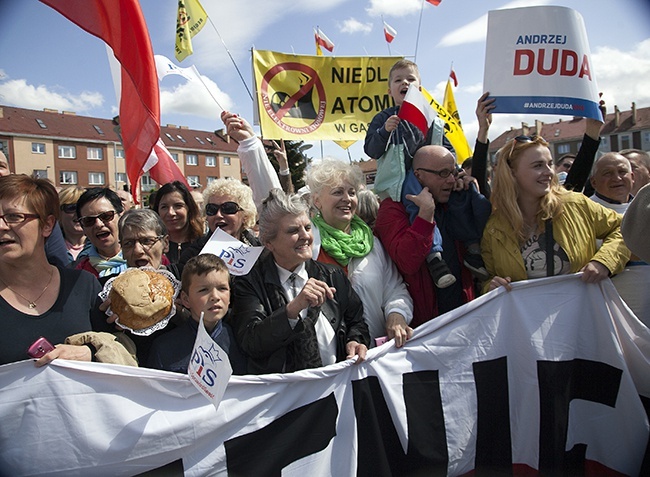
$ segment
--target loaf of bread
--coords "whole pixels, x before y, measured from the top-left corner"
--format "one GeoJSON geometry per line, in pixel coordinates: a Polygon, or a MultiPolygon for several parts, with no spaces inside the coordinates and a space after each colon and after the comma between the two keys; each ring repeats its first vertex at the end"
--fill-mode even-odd
{"type": "Polygon", "coordinates": [[[111,309],[118,317],[118,324],[133,330],[141,330],[152,326],[167,317],[171,311],[175,292],[172,284],[166,276],[151,270],[143,270],[131,267],[112,281],[112,288],[109,295],[111,309]]]}

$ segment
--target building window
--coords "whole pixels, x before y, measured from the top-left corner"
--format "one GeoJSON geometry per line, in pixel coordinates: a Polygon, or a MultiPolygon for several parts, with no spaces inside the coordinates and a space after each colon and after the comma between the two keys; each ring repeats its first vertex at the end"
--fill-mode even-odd
{"type": "Polygon", "coordinates": [[[40,119],[36,119],[36,121],[40,128],[45,129],[47,129],[47,125],[40,119]]]}
{"type": "Polygon", "coordinates": [[[124,149],[116,147],[115,150],[115,158],[121,158],[121,159],[125,158],[125,153],[124,149]]]}
{"type": "Polygon", "coordinates": [[[198,156],[195,154],[187,154],[186,157],[186,165],[190,165],[194,166],[198,165],[198,156]]]}
{"type": "Polygon", "coordinates": [[[205,144],[203,140],[197,136],[195,136],[195,138],[199,143],[203,145],[205,144]]]}
{"type": "Polygon", "coordinates": [[[115,179],[116,183],[120,182],[122,183],[126,183],[127,181],[127,177],[126,173],[118,172],[116,172],[115,175],[115,179]]]}
{"type": "Polygon", "coordinates": [[[148,173],[145,173],[141,178],[141,187],[143,191],[148,192],[154,189],[155,189],[156,185],[155,181],[150,177],[148,173]]]}
{"type": "Polygon", "coordinates": [[[217,177],[213,176],[207,176],[207,180],[206,178],[207,184],[208,186],[213,182],[218,179],[217,177]]]}
{"type": "Polygon", "coordinates": [[[47,170],[43,170],[35,169],[33,171],[33,177],[40,179],[47,179],[48,177],[48,175],[47,170]]]}
{"type": "Polygon", "coordinates": [[[566,154],[570,152],[570,144],[558,144],[557,147],[558,154],[566,154]]]}
{"type": "Polygon", "coordinates": [[[104,185],[105,182],[104,177],[104,173],[102,172],[89,172],[88,175],[89,180],[88,178],[89,185],[104,185]]]}
{"type": "Polygon", "coordinates": [[[223,163],[226,167],[227,166],[231,165],[231,158],[226,156],[227,157],[223,157],[223,163]]]}
{"type": "Polygon", "coordinates": [[[186,143],[186,140],[179,134],[176,135],[176,136],[181,142],[186,143]]]}
{"type": "Polygon", "coordinates": [[[87,150],[87,159],[90,160],[102,160],[103,158],[103,149],[98,147],[88,147],[87,150]]]}
{"type": "Polygon", "coordinates": [[[604,136],[602,137],[601,138],[601,146],[606,147],[608,146],[609,139],[608,136],[604,136]]]}
{"type": "Polygon", "coordinates": [[[199,181],[199,176],[195,175],[188,175],[187,177],[186,175],[189,184],[191,187],[196,188],[201,187],[201,185],[199,181]]]}
{"type": "Polygon", "coordinates": [[[644,141],[646,142],[650,142],[650,131],[645,131],[644,134],[644,141]]]}
{"type": "Polygon", "coordinates": [[[61,171],[59,174],[59,181],[61,185],[75,185],[78,183],[77,178],[77,172],[73,171],[61,171]]]}
{"type": "Polygon", "coordinates": [[[214,156],[206,156],[205,161],[206,168],[207,167],[216,167],[216,157],[214,156]]]}
{"type": "Polygon", "coordinates": [[[67,146],[59,145],[58,148],[58,156],[59,158],[70,159],[76,159],[76,147],[74,146],[67,146]]]}
{"type": "Polygon", "coordinates": [[[631,144],[630,135],[621,135],[621,139],[620,146],[619,150],[622,150],[631,148],[631,144]]]}
{"type": "Polygon", "coordinates": [[[166,137],[172,141],[173,142],[175,142],[175,138],[170,134],[169,133],[165,133],[166,137]]]}
{"type": "Polygon", "coordinates": [[[172,158],[175,163],[178,163],[179,161],[179,157],[178,153],[171,153],[172,158]]]}
{"type": "Polygon", "coordinates": [[[45,154],[46,152],[45,144],[43,143],[32,143],[32,153],[39,154],[45,154]]]}
{"type": "Polygon", "coordinates": [[[102,129],[97,125],[93,125],[94,129],[96,130],[98,134],[103,135],[104,135],[104,133],[102,129]]]}

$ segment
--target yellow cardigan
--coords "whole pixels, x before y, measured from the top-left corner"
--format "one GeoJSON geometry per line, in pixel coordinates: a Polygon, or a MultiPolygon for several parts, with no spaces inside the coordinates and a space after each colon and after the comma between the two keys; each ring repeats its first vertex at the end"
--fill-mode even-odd
{"type": "MultiPolygon", "coordinates": [[[[569,258],[571,274],[577,272],[590,261],[597,261],[605,265],[612,275],[621,272],[632,254],[624,243],[620,230],[621,215],[596,203],[580,193],[571,192],[562,196],[564,205],[563,212],[559,217],[553,220],[553,238],[564,250],[569,258]],[[599,250],[596,245],[596,239],[602,239],[603,243],[599,250]]],[[[513,229],[502,216],[493,214],[488,221],[483,234],[481,245],[483,258],[487,269],[491,276],[510,277],[513,282],[528,279],[519,244],[513,229]]],[[[488,290],[490,280],[484,283],[483,292],[488,290]]]]}

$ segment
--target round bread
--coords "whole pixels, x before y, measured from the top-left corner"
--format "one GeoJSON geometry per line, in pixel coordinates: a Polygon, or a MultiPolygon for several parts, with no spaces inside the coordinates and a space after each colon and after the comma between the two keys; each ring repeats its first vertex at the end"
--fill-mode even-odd
{"type": "Polygon", "coordinates": [[[133,268],[127,270],[113,280],[109,297],[111,301],[111,309],[118,317],[119,324],[134,330],[140,330],[152,326],[163,319],[171,312],[174,290],[170,280],[163,275],[149,270],[142,270],[133,268]]]}

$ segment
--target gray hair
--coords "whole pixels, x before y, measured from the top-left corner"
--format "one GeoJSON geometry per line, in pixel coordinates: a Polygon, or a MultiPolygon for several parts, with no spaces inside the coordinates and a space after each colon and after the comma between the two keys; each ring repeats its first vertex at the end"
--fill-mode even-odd
{"type": "Polygon", "coordinates": [[[323,159],[320,163],[312,164],[306,176],[306,181],[312,194],[312,201],[315,194],[319,194],[322,188],[326,186],[332,188],[338,187],[347,181],[358,191],[365,185],[362,171],[358,166],[349,164],[333,159],[323,159]]]}
{"type": "Polygon", "coordinates": [[[630,156],[637,155],[640,157],[642,163],[650,170],[650,154],[644,150],[638,149],[625,149],[618,152],[629,160],[630,156]]]}
{"type": "Polygon", "coordinates": [[[362,220],[372,228],[374,227],[379,208],[379,201],[375,193],[368,189],[364,188],[357,191],[358,203],[356,213],[362,220]]]}
{"type": "Polygon", "coordinates": [[[141,232],[147,232],[152,231],[158,236],[163,235],[167,235],[168,232],[166,227],[160,216],[154,211],[150,209],[131,209],[123,214],[118,223],[119,237],[121,241],[126,230],[135,230],[141,232]]]}
{"type": "Polygon", "coordinates": [[[303,214],[308,216],[309,206],[296,194],[286,194],[280,189],[272,189],[267,198],[263,201],[259,217],[259,238],[263,245],[275,239],[279,231],[279,222],[283,217],[288,215],[297,216],[303,214]]]}

